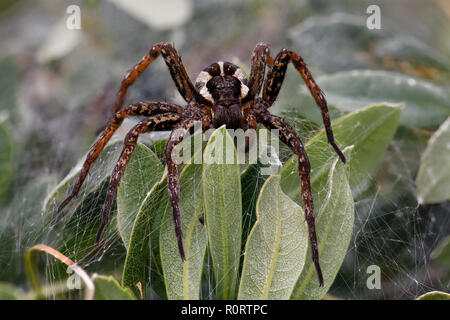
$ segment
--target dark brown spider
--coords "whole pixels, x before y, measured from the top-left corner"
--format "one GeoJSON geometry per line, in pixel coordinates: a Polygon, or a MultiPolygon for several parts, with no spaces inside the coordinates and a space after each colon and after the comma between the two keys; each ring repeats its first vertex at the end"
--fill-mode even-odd
{"type": "MultiPolygon", "coordinates": [[[[298,157],[298,166],[302,192],[302,198],[312,251],[312,255],[320,285],[324,285],[320,266],[314,218],[314,210],[310,179],[310,163],[303,144],[294,130],[284,119],[270,113],[269,109],[278,96],[289,62],[293,64],[304,80],[321,111],[328,141],[345,164],[345,157],[335,143],[328,113],[327,103],[321,90],[315,82],[303,59],[293,51],[283,49],[273,58],[270,54],[269,44],[259,43],[253,51],[250,77],[248,81],[237,66],[228,62],[219,62],[211,64],[200,73],[194,86],[189,78],[179,55],[170,43],[158,43],[129,71],[122,82],[114,109],[114,115],[99,138],[90,149],[78,178],[71,193],[60,205],[57,210],[58,215],[71,199],[76,196],[91,166],[126,116],[148,116],[132,128],[125,137],[123,150],[111,177],[103,210],[102,222],[97,234],[96,243],[100,240],[104,228],[108,221],[118,185],[137,142],[138,135],[150,131],[172,130],[182,128],[191,132],[195,123],[201,122],[203,131],[225,125],[230,129],[243,128],[256,129],[257,123],[261,123],[269,129],[278,129],[281,135],[280,139],[289,146],[298,157]],[[161,53],[178,90],[187,103],[185,107],[165,102],[140,102],[121,109],[128,88],[138,77],[161,53]],[[270,66],[264,83],[266,64],[270,66]],[[262,88],[262,97],[258,96],[262,88]]],[[[182,240],[181,219],[179,205],[179,179],[176,165],[171,157],[173,149],[181,142],[183,137],[174,137],[173,131],[166,145],[165,156],[168,169],[168,191],[172,209],[174,225],[181,259],[186,260],[182,240]]]]}

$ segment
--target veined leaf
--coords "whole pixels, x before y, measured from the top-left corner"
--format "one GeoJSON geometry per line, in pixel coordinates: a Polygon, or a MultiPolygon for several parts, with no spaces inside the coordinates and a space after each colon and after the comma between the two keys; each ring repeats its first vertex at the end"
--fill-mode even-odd
{"type": "Polygon", "coordinates": [[[446,268],[450,268],[450,235],[441,240],[434,250],[432,251],[431,256],[432,259],[436,259],[440,261],[446,268]]]}
{"type": "MultiPolygon", "coordinates": [[[[329,104],[344,113],[351,112],[372,104],[382,104],[386,103],[397,104],[404,103],[405,109],[400,118],[400,123],[405,126],[429,129],[436,129],[450,114],[450,107],[449,96],[445,89],[431,82],[393,72],[365,70],[356,70],[317,77],[317,83],[325,93],[329,104]]],[[[307,88],[302,86],[300,92],[300,97],[295,104],[289,103],[290,108],[300,106],[303,114],[317,122],[321,121],[317,107],[307,88]]]]}
{"type": "Polygon", "coordinates": [[[213,133],[204,151],[203,178],[203,191],[204,205],[209,243],[216,283],[217,299],[235,299],[239,267],[242,226],[242,209],[240,175],[240,167],[237,161],[237,155],[233,141],[223,125],[213,133]]]}
{"type": "Polygon", "coordinates": [[[208,241],[206,228],[199,221],[203,211],[202,190],[201,182],[202,180],[202,164],[187,164],[180,175],[180,206],[183,235],[183,243],[186,256],[186,260],[183,262],[180,256],[176,236],[174,230],[171,207],[167,205],[161,225],[160,232],[160,245],[161,261],[166,285],[167,297],[170,299],[199,299],[202,270],[207,245],[208,241]]]}
{"type": "Polygon", "coordinates": [[[426,293],[416,298],[416,300],[450,300],[450,294],[440,291],[432,291],[427,293],[426,293]]]}
{"type": "Polygon", "coordinates": [[[130,289],[121,287],[119,283],[111,276],[94,275],[92,279],[95,287],[94,300],[135,300],[132,293],[130,289]]]}
{"type": "Polygon", "coordinates": [[[164,172],[164,168],[156,154],[144,145],[138,144],[135,149],[128,165],[121,180],[117,194],[118,228],[124,244],[128,249],[132,227],[141,204],[144,199],[155,183],[160,180],[164,172]]]}
{"type": "Polygon", "coordinates": [[[257,202],[257,220],[247,240],[242,276],[239,289],[239,299],[288,299],[304,265],[308,244],[308,231],[305,223],[303,210],[281,191],[279,174],[270,177],[263,186],[257,202]]]}
{"type": "MultiPolygon", "coordinates": [[[[69,255],[76,261],[89,255],[98,253],[91,248],[94,245],[95,237],[101,221],[101,213],[110,176],[120,155],[123,145],[123,141],[115,141],[108,145],[102,152],[97,160],[92,164],[91,169],[77,197],[72,200],[63,211],[65,218],[57,227],[61,235],[58,239],[58,243],[57,247],[64,253],[69,255]]],[[[54,211],[71,190],[71,186],[74,180],[78,178],[84,158],[77,165],[59,184],[50,194],[45,201],[44,208],[50,220],[53,217],[54,211]]],[[[113,210],[103,236],[103,240],[112,243],[120,239],[117,230],[117,224],[115,210],[113,210]]],[[[150,150],[139,142],[136,148],[137,152],[132,155],[129,164],[130,168],[135,168],[142,158],[148,157],[150,150]]],[[[104,266],[106,261],[101,262],[104,266]]]]}
{"type": "Polygon", "coordinates": [[[11,181],[13,170],[13,143],[11,137],[9,133],[6,129],[2,120],[0,118],[0,200],[5,195],[8,190],[11,181]]]}
{"type": "Polygon", "coordinates": [[[122,284],[127,287],[130,287],[137,296],[145,297],[146,287],[147,283],[150,260],[152,253],[151,248],[151,244],[157,242],[159,232],[155,231],[154,225],[158,217],[163,215],[168,205],[167,184],[166,175],[159,182],[155,184],[142,203],[139,209],[130,234],[130,239],[126,256],[122,278],[122,284]]]}
{"type": "Polygon", "coordinates": [[[439,263],[441,271],[440,274],[440,281],[443,283],[448,283],[450,280],[450,235],[444,238],[437,244],[436,248],[432,252],[430,257],[438,263],[439,263]]]}
{"type": "MultiPolygon", "coordinates": [[[[246,163],[250,162],[245,171],[241,172],[242,216],[242,252],[245,248],[247,238],[256,220],[256,206],[261,189],[267,179],[273,174],[277,174],[282,167],[281,159],[283,151],[278,149],[281,145],[278,140],[278,136],[273,135],[266,129],[259,129],[257,133],[257,138],[249,149],[248,153],[253,152],[257,155],[256,163],[253,163],[247,159],[255,159],[254,156],[250,156],[246,159],[246,163]],[[279,143],[278,145],[273,143],[279,143]]],[[[239,160],[239,152],[238,157],[239,160]]]]}
{"type": "Polygon", "coordinates": [[[246,240],[250,233],[256,221],[256,205],[258,200],[258,196],[262,187],[269,176],[261,174],[261,166],[260,163],[249,166],[245,172],[241,174],[242,198],[243,211],[242,213],[243,217],[242,228],[242,252],[245,248],[246,240]]]}
{"type": "MultiPolygon", "coordinates": [[[[78,196],[73,199],[66,207],[63,211],[68,212],[75,207],[80,206],[81,204],[88,195],[96,191],[105,181],[109,181],[109,178],[120,155],[123,145],[123,141],[115,141],[108,144],[96,160],[91,166],[90,170],[79,192],[78,196]]],[[[57,206],[62,202],[69,193],[74,182],[78,177],[85,159],[84,155],[73,169],[69,173],[50,193],[45,201],[43,210],[46,212],[56,210],[57,206]]]]}
{"type": "MultiPolygon", "coordinates": [[[[137,296],[145,294],[149,271],[153,289],[161,298],[179,298],[178,294],[183,294],[177,291],[178,280],[165,281],[163,273],[163,262],[165,266],[165,274],[176,274],[177,271],[170,268],[184,268],[186,272],[183,277],[183,284],[191,287],[192,291],[186,291],[186,297],[193,299],[199,295],[198,289],[199,287],[201,267],[203,263],[203,256],[194,256],[181,267],[175,263],[175,258],[180,259],[174,233],[173,223],[171,219],[171,209],[168,198],[167,183],[167,178],[165,174],[162,179],[155,185],[142,202],[134,221],[123,273],[122,284],[131,287],[137,296]],[[160,236],[165,237],[160,247],[160,236]],[[176,256],[173,251],[173,245],[176,246],[176,256]]],[[[194,178],[191,167],[188,175],[184,171],[180,174],[181,192],[180,206],[183,218],[185,211],[189,217],[193,193],[188,196],[182,196],[187,192],[194,192],[192,182],[194,178]]],[[[190,250],[190,246],[196,246],[199,229],[189,229],[193,225],[183,226],[183,231],[189,230],[189,235],[183,234],[194,243],[185,244],[185,251],[190,250]]],[[[163,150],[166,140],[160,140],[157,144],[158,155],[163,158],[163,150]]],[[[192,148],[191,141],[185,140],[180,145],[184,144],[195,154],[196,149],[192,148]]],[[[202,202],[201,197],[197,200],[202,202]]]]}
{"type": "Polygon", "coordinates": [[[443,202],[450,199],[450,121],[450,116],[434,134],[429,141],[427,148],[424,153],[421,160],[421,165],[416,180],[419,202],[427,204],[443,202]]]}
{"type": "MultiPolygon", "coordinates": [[[[400,107],[389,105],[374,105],[351,113],[332,122],[332,127],[336,141],[341,150],[347,146],[354,145],[352,157],[347,164],[349,168],[349,181],[352,188],[357,187],[365,177],[373,171],[380,162],[396,130],[400,113],[400,107]]],[[[319,209],[322,200],[326,195],[325,187],[328,181],[328,174],[333,160],[336,155],[332,147],[328,144],[325,132],[323,130],[306,143],[306,149],[312,166],[311,178],[315,207],[319,209]]],[[[301,191],[299,184],[297,157],[295,155],[285,163],[281,173],[281,186],[283,191],[292,199],[297,202],[301,201],[301,191]]]]}
{"type": "MultiPolygon", "coordinates": [[[[332,166],[329,173],[327,194],[322,207],[315,220],[319,251],[319,257],[324,279],[324,286],[320,288],[314,265],[311,259],[306,259],[305,265],[297,282],[291,298],[296,299],[321,299],[327,292],[331,286],[337,274],[344,259],[351,239],[354,221],[354,203],[350,187],[347,178],[346,167],[337,157],[332,166]]],[[[349,147],[343,150],[346,157],[349,157],[349,150],[353,147],[349,147]]],[[[311,255],[309,248],[307,257],[311,255]]]]}

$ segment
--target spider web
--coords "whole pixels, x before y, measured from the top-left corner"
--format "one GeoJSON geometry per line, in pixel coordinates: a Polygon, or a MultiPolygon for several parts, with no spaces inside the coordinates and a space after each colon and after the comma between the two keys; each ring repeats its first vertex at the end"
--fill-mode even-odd
{"type": "MultiPolygon", "coordinates": [[[[401,143],[395,138],[390,145],[380,168],[367,177],[366,185],[371,185],[373,189],[365,193],[355,201],[355,222],[352,239],[345,260],[329,293],[342,298],[359,299],[371,298],[384,299],[398,299],[413,298],[425,292],[448,287],[448,283],[443,283],[438,276],[439,272],[430,257],[432,251],[443,237],[449,233],[448,203],[430,206],[419,206],[413,196],[415,187],[409,161],[403,153],[401,143]],[[382,271],[381,289],[368,289],[366,282],[368,277],[367,268],[372,265],[378,265],[382,271]],[[405,187],[394,197],[382,189],[386,182],[400,184],[405,187]],[[380,176],[387,169],[402,173],[393,180],[383,181],[380,176]],[[395,163],[395,168],[389,168],[389,163],[395,163]]],[[[37,243],[41,242],[55,247],[90,273],[111,274],[120,279],[126,251],[116,227],[117,221],[114,211],[103,238],[104,247],[100,250],[94,247],[92,241],[99,224],[101,211],[109,175],[122,148],[121,141],[124,134],[136,121],[129,120],[123,126],[111,145],[93,166],[89,175],[80,193],[66,212],[66,217],[62,224],[55,227],[48,215],[57,205],[57,200],[48,205],[51,209],[39,215],[30,212],[30,218],[23,217],[22,225],[28,225],[26,229],[42,229],[40,235],[36,232],[15,237],[16,247],[18,252],[37,243]],[[76,207],[81,203],[83,208],[76,207]]],[[[64,296],[71,298],[83,298],[83,290],[65,289],[71,274],[69,270],[51,257],[42,255],[37,259],[42,281],[50,291],[48,298],[60,298],[64,296]]],[[[207,252],[205,262],[201,293],[202,299],[214,299],[216,282],[211,267],[211,258],[207,252]]],[[[252,186],[242,185],[248,207],[253,207],[256,203],[259,189],[252,186]]],[[[252,212],[243,212],[243,229],[247,234],[255,220],[252,212]]],[[[259,188],[268,176],[262,176],[259,167],[254,167],[250,175],[259,188]]],[[[149,145],[154,141],[164,138],[164,134],[148,134],[140,137],[140,142],[149,145]]],[[[280,158],[283,162],[293,154],[283,145],[280,152],[280,158]]],[[[157,288],[146,293],[149,298],[165,298],[157,288]]],[[[157,225],[148,237],[153,239],[159,231],[161,225],[157,225]]],[[[51,185],[56,182],[52,180],[46,187],[47,193],[42,192],[41,196],[51,194],[51,185]]],[[[305,142],[314,134],[314,129],[302,137],[305,142]]],[[[158,279],[149,279],[149,285],[157,287],[158,279]]],[[[14,211],[9,211],[6,218],[13,220],[14,211]]],[[[26,200],[16,208],[26,207],[26,200]]],[[[308,120],[301,120],[305,126],[309,124],[308,120]]],[[[143,201],[137,196],[136,201],[143,201]]]]}
{"type": "MultiPolygon", "coordinates": [[[[42,132],[48,132],[44,138],[51,141],[49,156],[40,156],[43,146],[34,146],[33,142],[45,140],[18,141],[28,147],[19,160],[20,175],[13,185],[15,192],[11,204],[1,213],[0,226],[0,239],[4,249],[0,250],[0,281],[12,282],[27,290],[23,260],[25,250],[38,243],[43,243],[54,246],[90,273],[110,274],[120,280],[126,252],[119,233],[115,227],[117,223],[114,211],[103,238],[104,247],[99,250],[94,248],[92,242],[84,241],[97,231],[104,197],[100,191],[96,193],[86,186],[97,186],[99,179],[103,181],[100,190],[104,193],[108,175],[112,170],[121,148],[119,144],[96,162],[82,189],[70,208],[65,209],[66,218],[59,226],[54,226],[50,218],[53,209],[59,204],[56,200],[49,205],[50,210],[42,211],[44,201],[74,164],[76,158],[83,159],[82,155],[93,141],[90,135],[87,141],[75,138],[84,134],[78,130],[79,122],[66,127],[69,122],[68,118],[76,118],[73,106],[86,103],[80,96],[69,100],[69,107],[62,109],[61,114],[53,114],[55,106],[65,105],[67,101],[50,104],[54,109],[38,108],[32,112],[23,105],[35,105],[37,93],[20,92],[20,110],[32,116],[18,126],[17,135],[29,137],[42,132]],[[81,216],[76,214],[76,204],[84,203],[81,216]],[[42,179],[34,181],[38,173],[45,172],[48,176],[42,179]],[[24,135],[33,126],[32,135],[24,135]],[[47,111],[52,117],[41,116],[47,111]]],[[[442,275],[445,270],[429,256],[440,241],[450,234],[449,203],[421,206],[417,202],[415,195],[415,175],[417,171],[417,162],[425,146],[415,144],[405,145],[399,132],[390,144],[383,161],[365,180],[366,190],[355,199],[355,222],[352,239],[342,266],[330,291],[333,296],[352,299],[401,299],[414,298],[425,292],[438,289],[449,292],[450,284],[442,275]],[[372,265],[378,265],[382,272],[381,289],[367,289],[367,268],[372,265]]],[[[102,63],[103,59],[96,59],[95,65],[85,63],[93,58],[84,46],[80,51],[86,53],[72,56],[77,62],[76,67],[93,70],[91,76],[99,88],[106,82],[103,78],[120,78],[123,72],[136,58],[136,52],[145,52],[149,44],[136,35],[150,32],[147,28],[135,25],[128,16],[122,17],[112,8],[105,8],[113,13],[105,28],[119,32],[129,43],[119,43],[123,48],[121,53],[129,57],[129,61],[117,65],[117,74],[105,74],[114,63],[102,63]]],[[[49,289],[48,298],[83,298],[83,290],[67,289],[67,281],[71,275],[66,268],[52,257],[42,254],[37,257],[39,274],[43,285],[49,289]]],[[[140,98],[160,96],[171,84],[169,80],[155,81],[157,76],[147,76],[133,87],[129,100],[136,101],[140,98]]],[[[216,282],[211,269],[211,260],[207,253],[200,297],[207,299],[214,299],[216,282]]],[[[314,135],[316,127],[309,120],[296,117],[296,127],[303,128],[300,132],[303,141],[307,141],[314,135]]],[[[33,75],[22,84],[22,91],[30,91],[31,83],[46,83],[41,79],[49,76],[44,70],[36,68],[29,72],[33,75]]],[[[258,196],[258,189],[251,184],[242,186],[250,204],[255,204],[258,196]]],[[[203,40],[216,41],[217,33],[199,23],[202,27],[200,34],[203,40]],[[211,30],[209,36],[205,38],[205,28],[211,30]]],[[[164,63],[158,59],[152,66],[152,75],[168,74],[164,63]]],[[[247,233],[255,218],[250,212],[243,212],[243,226],[247,233]]],[[[69,89],[61,95],[67,98],[70,92],[88,92],[85,87],[68,85],[69,89]]],[[[116,136],[120,142],[126,132],[135,122],[125,122],[116,136]]],[[[264,182],[265,178],[257,167],[251,175],[259,186],[264,182]]],[[[139,140],[148,145],[164,136],[146,135],[139,140]]],[[[174,92],[168,92],[166,101],[178,102],[182,99],[174,92]]],[[[292,155],[286,147],[281,149],[280,159],[284,162],[292,155]]],[[[148,294],[148,298],[163,298],[156,289],[148,294]]],[[[76,75],[82,82],[88,82],[89,77],[82,73],[76,75]]],[[[156,278],[148,280],[155,289],[159,284],[156,278]]],[[[148,237],[156,237],[160,226],[156,225],[155,229],[148,237]]],[[[44,21],[48,20],[46,15],[38,12],[38,16],[44,21]]],[[[237,16],[235,12],[222,16],[228,18],[237,16]]],[[[217,24],[217,16],[213,16],[211,26],[217,24]]],[[[294,91],[282,89],[281,94],[294,91]]],[[[214,7],[214,12],[225,12],[214,7]]],[[[29,29],[35,29],[30,21],[29,29]]],[[[135,201],[142,200],[143,193],[135,201]]],[[[49,102],[42,99],[43,106],[49,102]]],[[[150,38],[158,38],[153,33],[150,38]]],[[[179,32],[172,35],[180,37],[179,32]]]]}

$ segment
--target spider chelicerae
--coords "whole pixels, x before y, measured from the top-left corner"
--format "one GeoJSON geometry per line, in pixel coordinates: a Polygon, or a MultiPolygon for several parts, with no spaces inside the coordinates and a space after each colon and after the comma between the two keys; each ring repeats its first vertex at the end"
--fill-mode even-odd
{"type": "Polygon", "coordinates": [[[225,125],[229,129],[245,128],[256,129],[258,122],[270,129],[279,129],[280,138],[298,157],[298,169],[302,192],[302,199],[312,252],[312,259],[315,265],[320,286],[324,285],[320,266],[317,240],[315,228],[313,200],[310,179],[310,163],[303,144],[295,131],[284,119],[269,112],[279,93],[290,61],[304,80],[321,111],[328,141],[345,164],[345,156],[335,143],[330,121],[327,104],[323,93],[314,80],[303,59],[292,50],[282,49],[273,59],[268,43],[257,43],[252,55],[250,78],[247,79],[239,67],[229,62],[220,61],[210,65],[200,72],[194,85],[189,78],[178,53],[171,43],[158,43],[131,69],[122,81],[113,110],[113,116],[100,136],[90,149],[83,165],[79,176],[70,194],[60,205],[57,210],[57,217],[66,205],[78,194],[91,166],[124,119],[129,116],[145,116],[146,118],[133,127],[126,135],[122,152],[111,176],[102,215],[102,221],[96,237],[96,244],[100,241],[104,229],[108,221],[119,183],[136,145],[139,135],[151,131],[172,131],[165,148],[165,158],[168,170],[168,192],[172,210],[174,226],[181,260],[185,260],[182,238],[181,219],[179,205],[179,179],[176,162],[171,157],[173,149],[182,141],[183,136],[173,134],[175,129],[183,129],[189,132],[193,131],[196,123],[200,123],[203,131],[225,125]],[[122,109],[123,102],[128,89],[140,75],[159,55],[162,55],[179,92],[187,103],[184,107],[172,103],[152,101],[134,103],[122,109]],[[265,82],[266,66],[268,70],[265,82]]]}

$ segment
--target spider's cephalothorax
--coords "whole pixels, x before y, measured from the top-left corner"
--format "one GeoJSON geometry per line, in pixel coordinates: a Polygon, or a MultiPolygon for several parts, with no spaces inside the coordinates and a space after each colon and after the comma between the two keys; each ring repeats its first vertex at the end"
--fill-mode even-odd
{"type": "MultiPolygon", "coordinates": [[[[240,69],[232,63],[226,62],[213,63],[200,73],[194,86],[187,74],[180,57],[171,43],[158,43],[128,72],[122,82],[113,111],[113,116],[101,135],[91,148],[82,167],[81,172],[70,194],[58,207],[57,213],[58,219],[62,210],[79,191],[91,166],[126,116],[145,116],[146,118],[133,127],[125,137],[123,150],[111,177],[102,214],[102,222],[97,234],[96,243],[98,243],[108,220],[119,183],[135,147],[140,134],[150,131],[175,130],[181,128],[192,132],[196,123],[201,122],[203,131],[224,125],[228,128],[241,128],[245,127],[256,129],[258,122],[269,129],[279,129],[280,139],[287,144],[298,157],[298,170],[301,183],[303,205],[311,246],[312,255],[320,285],[324,285],[320,266],[317,239],[315,228],[313,199],[311,190],[310,175],[311,168],[304,146],[294,129],[283,119],[270,113],[269,109],[275,101],[281,88],[289,62],[291,62],[305,82],[321,111],[327,137],[329,142],[344,163],[345,157],[335,143],[328,112],[327,103],[321,90],[315,82],[302,58],[293,51],[283,49],[273,58],[270,54],[269,45],[260,42],[252,52],[251,71],[248,81],[240,69]],[[149,65],[160,55],[163,57],[178,90],[187,103],[185,107],[165,102],[139,102],[122,109],[123,102],[128,88],[149,65]]],[[[186,260],[184,249],[179,204],[179,180],[177,167],[172,156],[172,150],[182,141],[183,136],[171,134],[166,146],[165,155],[168,172],[168,191],[181,260],[186,260]]]]}
{"type": "Polygon", "coordinates": [[[203,97],[212,103],[212,108],[211,112],[213,125],[217,128],[225,124],[227,128],[234,129],[241,128],[244,124],[244,115],[242,107],[242,103],[248,95],[249,91],[247,85],[247,81],[241,69],[229,62],[220,61],[210,65],[201,72],[197,78],[195,85],[196,88],[203,97]]]}

